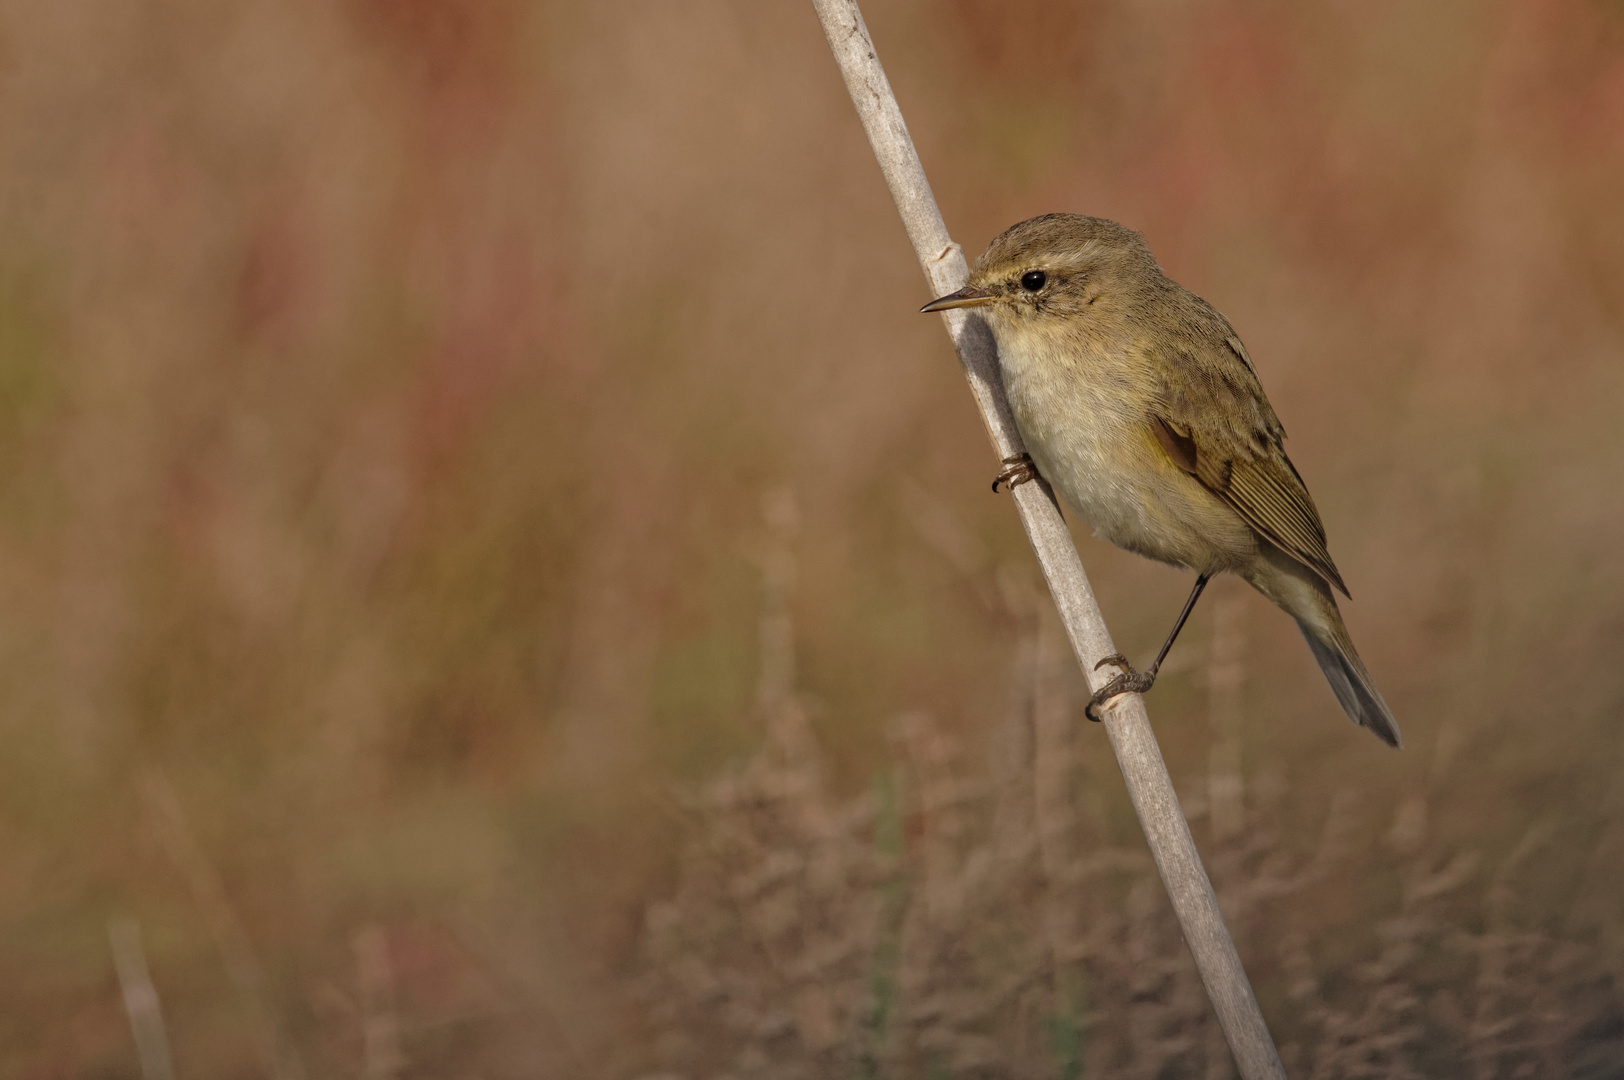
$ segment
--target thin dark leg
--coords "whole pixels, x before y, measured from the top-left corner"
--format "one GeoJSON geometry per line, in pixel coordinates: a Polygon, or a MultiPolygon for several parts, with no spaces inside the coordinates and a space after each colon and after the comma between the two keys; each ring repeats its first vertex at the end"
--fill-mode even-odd
{"type": "Polygon", "coordinates": [[[1154,685],[1158,671],[1191,613],[1197,601],[1211,578],[1211,574],[1200,574],[1181,611],[1175,624],[1151,666],[1143,673],[1135,671],[1121,654],[1114,654],[1096,664],[1096,670],[1107,663],[1115,663],[1127,670],[1114,678],[1094,694],[1085,710],[1085,715],[1091,720],[1099,722],[1098,708],[1116,696],[1127,692],[1144,693],[1154,685]]]}
{"type": "Polygon", "coordinates": [[[1190,615],[1196,603],[1210,579],[1211,574],[1201,574],[1198,578],[1178,617],[1175,624],[1153,663],[1146,673],[1149,677],[1154,678],[1190,615]]]}

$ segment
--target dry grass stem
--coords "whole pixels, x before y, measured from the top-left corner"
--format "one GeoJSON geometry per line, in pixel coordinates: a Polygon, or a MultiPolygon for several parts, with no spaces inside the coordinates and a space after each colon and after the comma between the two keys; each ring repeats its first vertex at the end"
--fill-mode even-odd
{"type": "Polygon", "coordinates": [[[220,878],[199,843],[184,808],[171,782],[155,768],[143,776],[142,791],[153,831],[185,882],[221,953],[229,977],[241,1001],[265,1075],[271,1080],[298,1080],[304,1073],[297,1055],[283,1037],[266,989],[264,972],[220,878]]]}
{"type": "MultiPolygon", "coordinates": [[[[1123,695],[1104,708],[1104,723],[1148,843],[1202,979],[1244,1078],[1282,1077],[1281,1064],[1182,813],[1140,696],[1123,695]]],[[[855,0],[814,0],[824,31],[933,293],[939,295],[958,289],[968,275],[962,250],[951,241],[855,0]]],[[[1110,675],[1099,670],[1099,662],[1116,651],[1071,538],[1047,484],[1025,484],[1010,490],[1083,672],[1096,690],[1110,675]]],[[[997,374],[995,351],[985,324],[959,309],[943,313],[999,459],[1008,460],[1025,452],[997,374]]]]}
{"type": "Polygon", "coordinates": [[[169,1041],[162,1015],[159,996],[150,975],[139,923],[132,918],[121,918],[108,923],[108,934],[124,1007],[130,1023],[144,1080],[175,1080],[169,1041]]]}

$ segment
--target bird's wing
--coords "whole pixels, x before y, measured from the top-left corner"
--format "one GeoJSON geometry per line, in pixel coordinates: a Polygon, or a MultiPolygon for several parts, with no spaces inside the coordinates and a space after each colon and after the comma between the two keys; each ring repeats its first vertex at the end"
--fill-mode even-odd
{"type": "Polygon", "coordinates": [[[1149,420],[1157,440],[1177,466],[1201,482],[1263,536],[1347,595],[1348,591],[1328,551],[1324,529],[1309,492],[1284,451],[1282,427],[1269,404],[1243,345],[1217,313],[1207,309],[1218,321],[1210,334],[1194,335],[1156,346],[1160,355],[1154,369],[1163,373],[1160,397],[1149,420]]]}

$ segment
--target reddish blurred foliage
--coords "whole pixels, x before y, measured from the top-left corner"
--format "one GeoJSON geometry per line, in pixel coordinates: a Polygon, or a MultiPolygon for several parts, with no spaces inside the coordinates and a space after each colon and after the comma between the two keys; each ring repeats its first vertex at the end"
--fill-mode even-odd
{"type": "MultiPolygon", "coordinates": [[[[644,1000],[647,923],[692,871],[678,853],[710,835],[684,799],[761,757],[767,677],[795,685],[828,805],[854,805],[899,767],[898,716],[927,716],[962,752],[967,784],[991,784],[1020,632],[998,598],[1034,586],[1030,557],[1006,501],[985,494],[994,465],[912,258],[809,8],[715,0],[578,5],[434,0],[39,2],[10,5],[0,27],[0,697],[1,1074],[134,1075],[139,1067],[109,949],[109,920],[136,918],[179,1075],[640,1075],[667,1060],[644,1000]],[[782,513],[761,524],[764,491],[799,510],[791,582],[782,571],[782,513]],[[764,663],[763,582],[794,659],[764,663]]],[[[1244,592],[1231,597],[1249,628],[1239,721],[1224,743],[1280,860],[1313,860],[1334,820],[1365,854],[1276,903],[1303,936],[1286,958],[1244,941],[1268,1012],[1302,1047],[1352,1012],[1339,979],[1397,990],[1387,931],[1456,857],[1532,867],[1512,903],[1487,876],[1460,884],[1458,907],[1538,932],[1593,1001],[1624,977],[1619,871],[1624,555],[1624,10],[1615,0],[1303,5],[1225,0],[1047,5],[901,0],[866,13],[951,226],[970,255],[1014,220],[1055,209],[1103,213],[1143,230],[1166,270],[1230,315],[1258,364],[1352,588],[1351,629],[1405,727],[1407,750],[1391,755],[1346,725],[1291,626],[1244,592]]],[[[1079,538],[1118,642],[1133,656],[1153,647],[1188,585],[1183,576],[1079,538]]],[[[1214,751],[1198,664],[1159,685],[1150,703],[1180,790],[1205,784],[1214,751]]],[[[1133,849],[1138,837],[1097,729],[1082,726],[1073,782],[1101,850],[1133,849]]],[[[835,1055],[839,1001],[778,986],[806,1037],[835,1055]]],[[[1425,968],[1451,1031],[1470,995],[1425,968]]],[[[936,849],[915,817],[901,823],[904,863],[936,849]]],[[[1113,898],[1152,928],[1154,893],[1113,898]]],[[[1197,612],[1188,647],[1199,655],[1213,616],[1197,612]]]]}

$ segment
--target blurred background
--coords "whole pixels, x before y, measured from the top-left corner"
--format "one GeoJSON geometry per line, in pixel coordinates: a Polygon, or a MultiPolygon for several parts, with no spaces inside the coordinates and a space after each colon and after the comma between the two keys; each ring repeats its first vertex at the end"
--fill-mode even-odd
{"type": "MultiPolygon", "coordinates": [[[[12,0],[0,16],[0,1074],[23,1077],[1227,1076],[1227,1060],[1157,886],[1102,731],[1091,724],[1010,501],[987,493],[996,464],[929,296],[808,4],[741,2],[12,0]]],[[[1397,754],[1346,722],[1290,621],[1233,579],[1210,589],[1148,704],[1286,1063],[1297,1076],[1618,1076],[1624,1045],[1624,6],[1616,0],[1353,2],[889,0],[865,11],[951,230],[972,257],[1010,223],[1051,210],[1103,214],[1143,231],[1166,271],[1226,313],[1249,345],[1354,594],[1346,618],[1406,735],[1397,754]]],[[[1076,530],[1119,647],[1149,657],[1189,588],[1189,577],[1111,549],[1076,530]]]]}

